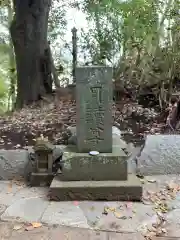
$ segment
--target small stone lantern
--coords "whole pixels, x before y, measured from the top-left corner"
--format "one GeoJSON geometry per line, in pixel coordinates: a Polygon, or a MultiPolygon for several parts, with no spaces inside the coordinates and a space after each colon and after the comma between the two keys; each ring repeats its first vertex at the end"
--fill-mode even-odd
{"type": "Polygon", "coordinates": [[[34,147],[36,163],[36,168],[37,172],[43,173],[44,172],[48,173],[52,173],[53,157],[53,151],[54,147],[48,140],[48,138],[43,138],[43,136],[42,136],[36,140],[36,143],[34,147]]]}
{"type": "Polygon", "coordinates": [[[47,183],[44,185],[48,185],[52,180],[53,176],[52,168],[53,164],[53,149],[55,148],[48,140],[48,138],[44,138],[42,134],[40,138],[37,138],[36,143],[34,147],[35,157],[35,172],[31,174],[31,185],[36,186],[42,185],[40,184],[42,183],[47,183]]]}

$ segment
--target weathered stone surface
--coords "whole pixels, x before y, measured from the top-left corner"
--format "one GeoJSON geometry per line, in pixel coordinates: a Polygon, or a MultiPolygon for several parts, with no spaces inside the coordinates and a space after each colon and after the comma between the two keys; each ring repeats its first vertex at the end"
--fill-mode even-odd
{"type": "MultiPolygon", "coordinates": [[[[33,161],[29,161],[28,153],[33,152],[32,146],[28,146],[28,151],[26,150],[0,150],[0,175],[1,179],[6,180],[10,180],[8,179],[23,177],[28,181],[30,180],[30,173],[33,172],[35,166],[33,161]]],[[[113,144],[120,147],[121,148],[129,148],[127,144],[121,139],[119,137],[117,134],[113,134],[113,144]]],[[[62,155],[60,154],[68,147],[64,145],[57,145],[53,153],[54,155],[54,159],[58,159],[57,158],[62,155]]],[[[129,173],[131,172],[135,172],[136,165],[135,164],[133,160],[133,162],[128,159],[128,163],[129,173]]],[[[133,151],[137,152],[135,148],[133,151]]],[[[131,149],[128,151],[131,152],[131,149]]]]}
{"type": "MultiPolygon", "coordinates": [[[[64,224],[74,226],[79,223],[86,228],[86,223],[90,224],[90,228],[100,229],[108,232],[112,231],[126,233],[122,235],[122,239],[127,234],[132,237],[127,239],[133,239],[133,237],[137,231],[141,233],[147,232],[147,228],[152,228],[152,224],[158,223],[158,217],[156,213],[156,203],[151,203],[147,205],[142,203],[122,202],[116,201],[112,202],[102,201],[90,201],[58,202],[53,202],[55,201],[49,203],[48,207],[44,209],[45,213],[48,212],[46,220],[50,225],[56,222],[55,228],[58,229],[58,225],[61,225],[65,218],[64,224]],[[107,215],[102,213],[104,212],[104,207],[109,210],[107,215]],[[83,224],[82,210],[86,218],[83,224]],[[59,218],[59,224],[57,222],[59,218]],[[77,217],[77,223],[76,220],[76,215],[77,217]]],[[[47,202],[48,188],[31,188],[24,186],[17,186],[17,182],[13,181],[0,181],[1,186],[0,199],[7,203],[5,196],[10,196],[11,200],[10,206],[16,207],[15,203],[19,202],[21,198],[28,199],[41,199],[37,202],[32,201],[30,205],[38,205],[37,207],[39,210],[39,204],[42,205],[42,201],[47,202]],[[15,191],[20,188],[18,192],[15,191]],[[10,187],[12,183],[12,189],[10,187]]],[[[173,209],[164,214],[166,221],[162,228],[167,229],[167,235],[170,237],[175,237],[180,238],[179,223],[179,203],[174,201],[180,201],[177,195],[174,200],[166,199],[169,210],[170,202],[172,207],[178,207],[178,209],[173,209]]],[[[144,178],[144,194],[147,191],[157,193],[167,187],[167,183],[171,182],[180,183],[180,177],[176,175],[160,175],[151,177],[149,176],[144,178]],[[148,180],[153,180],[152,182],[148,180]]],[[[27,211],[28,206],[26,207],[20,202],[21,207],[16,210],[17,215],[9,216],[6,220],[12,221],[16,219],[22,218],[22,211],[26,212],[23,214],[29,214],[27,211]]],[[[13,231],[18,232],[22,231],[24,234],[24,227],[19,231],[13,231]]],[[[30,233],[33,234],[37,231],[35,229],[30,233]]],[[[92,240],[97,239],[92,234],[92,240]]],[[[25,235],[23,235],[22,239],[26,239],[25,235]]],[[[72,235],[66,235],[71,239],[72,235]]],[[[32,234],[31,238],[36,239],[32,234]]],[[[44,227],[38,228],[40,231],[44,227]]],[[[82,232],[84,230],[80,229],[78,230],[82,232]]],[[[74,230],[78,228],[70,228],[74,230]]],[[[57,237],[62,236],[57,234],[57,237]]],[[[41,223],[43,221],[41,217],[41,223]]],[[[56,239],[52,237],[53,240],[56,239]]],[[[15,224],[13,224],[13,228],[15,224]]],[[[1,234],[1,227],[0,232],[1,234]]]]}
{"type": "Polygon", "coordinates": [[[51,183],[53,179],[54,175],[50,173],[36,173],[32,172],[30,178],[30,185],[33,186],[49,186],[51,183]]]}
{"type": "MultiPolygon", "coordinates": [[[[72,145],[76,145],[77,143],[77,139],[76,128],[74,125],[73,127],[69,126],[68,129],[68,130],[70,134],[70,136],[68,140],[68,144],[72,145]]],[[[112,136],[116,136],[120,138],[121,138],[121,130],[116,127],[117,126],[112,126],[112,136]]]]}
{"type": "Polygon", "coordinates": [[[9,206],[22,199],[36,198],[40,198],[45,200],[46,201],[48,193],[48,188],[46,187],[28,187],[23,184],[23,182],[18,182],[18,186],[16,181],[14,182],[6,181],[0,181],[0,184],[4,186],[0,193],[0,206],[6,205],[4,206],[9,206]],[[1,183],[3,182],[3,184],[1,183]]]}
{"type": "Polygon", "coordinates": [[[145,146],[139,158],[138,159],[138,170],[141,174],[145,175],[176,174],[180,174],[180,135],[148,135],[145,144],[145,146]]]}
{"type": "MultiPolygon", "coordinates": [[[[80,208],[83,210],[85,217],[86,215],[87,221],[90,227],[95,228],[93,227],[97,227],[99,221],[102,217],[104,210],[104,209],[107,205],[105,204],[108,202],[96,201],[80,201],[79,204],[80,208]]],[[[115,202],[111,202],[111,207],[115,206],[112,204],[115,202]]]]}
{"type": "Polygon", "coordinates": [[[0,204],[0,215],[2,215],[5,210],[6,210],[7,206],[2,204],[0,204]]]}
{"type": "Polygon", "coordinates": [[[77,144],[78,152],[88,152],[94,150],[104,153],[112,152],[112,88],[112,68],[103,66],[93,66],[89,67],[80,67],[76,68],[76,95],[77,117],[77,144]]]}
{"type": "Polygon", "coordinates": [[[106,180],[127,180],[127,160],[128,156],[118,145],[113,147],[113,153],[102,153],[96,156],[92,156],[87,153],[76,153],[73,148],[67,148],[67,152],[65,151],[63,155],[64,166],[61,174],[59,174],[59,179],[63,181],[89,181],[93,180],[97,181],[106,180]]]}
{"type": "Polygon", "coordinates": [[[89,201],[83,201],[79,203],[79,204],[84,213],[88,220],[89,225],[98,229],[110,231],[114,231],[126,233],[135,233],[144,226],[148,225],[148,227],[152,226],[152,222],[150,225],[151,220],[156,214],[152,206],[153,205],[146,205],[140,202],[135,202],[131,203],[125,202],[121,202],[117,201],[115,202],[109,201],[111,202],[89,201]],[[103,209],[107,209],[108,214],[101,214],[106,211],[103,209]]]}
{"type": "Polygon", "coordinates": [[[4,192],[0,194],[0,204],[8,206],[10,206],[14,200],[13,198],[14,194],[12,193],[8,193],[8,189],[5,194],[4,192]]]}
{"type": "Polygon", "coordinates": [[[116,147],[126,151],[127,151],[130,155],[131,151],[129,151],[129,147],[127,143],[123,140],[121,138],[120,139],[118,135],[114,134],[113,135],[113,139],[112,137],[113,141],[113,147],[116,147]]]}
{"type": "Polygon", "coordinates": [[[176,195],[176,198],[171,201],[168,205],[170,209],[180,209],[180,193],[179,191],[176,195]]]}
{"type": "Polygon", "coordinates": [[[2,240],[4,239],[9,240],[11,238],[13,226],[13,223],[7,224],[6,222],[6,224],[1,222],[0,225],[0,235],[2,240]]]}
{"type": "Polygon", "coordinates": [[[69,226],[85,228],[89,228],[88,223],[87,225],[87,220],[83,212],[80,208],[74,206],[73,202],[58,202],[50,204],[44,213],[42,217],[42,222],[49,224],[55,224],[69,226]]]}
{"type": "Polygon", "coordinates": [[[128,163],[128,173],[132,173],[137,174],[137,166],[136,157],[140,151],[140,147],[134,147],[130,142],[130,145],[129,143],[127,147],[128,151],[132,154],[131,155],[128,159],[127,161],[128,163]]]}
{"type": "Polygon", "coordinates": [[[41,199],[45,201],[47,200],[47,198],[49,190],[47,187],[28,187],[26,186],[22,188],[17,192],[14,195],[12,199],[12,204],[16,201],[18,201],[22,199],[37,198],[41,199]]]}
{"type": "MultiPolygon", "coordinates": [[[[55,148],[53,150],[53,158],[56,159],[62,155],[63,151],[63,149],[67,147],[66,145],[55,145],[55,148]]],[[[30,153],[32,152],[33,154],[34,152],[33,146],[27,146],[26,148],[29,154],[30,153]]]]}
{"type": "Polygon", "coordinates": [[[121,130],[115,126],[112,126],[112,132],[113,136],[114,134],[119,136],[120,138],[121,136],[121,130]]]}
{"type": "MultiPolygon", "coordinates": [[[[26,179],[29,179],[29,174],[33,171],[34,167],[34,166],[33,162],[29,160],[29,154],[30,152],[34,152],[32,146],[28,146],[30,147],[27,147],[27,150],[23,149],[19,150],[0,150],[0,179],[3,180],[9,180],[15,178],[20,178],[22,177],[26,179]]],[[[62,155],[63,149],[67,146],[63,145],[56,145],[56,147],[53,152],[53,158],[55,159],[59,158],[62,155]]]]}
{"type": "Polygon", "coordinates": [[[134,176],[130,173],[127,181],[68,181],[70,182],[59,181],[58,177],[54,178],[50,187],[51,193],[53,198],[59,199],[60,201],[77,200],[99,200],[118,201],[122,201],[120,200],[127,201],[140,201],[142,197],[142,185],[139,179],[134,176]]]}
{"type": "MultiPolygon", "coordinates": [[[[34,231],[24,231],[23,227],[19,230],[12,229],[16,226],[22,226],[16,222],[1,222],[0,225],[0,232],[1,240],[78,240],[132,240],[144,240],[144,238],[141,234],[137,233],[122,233],[97,230],[79,228],[71,227],[60,226],[56,227],[52,226],[43,226],[40,228],[36,228],[32,230],[34,231]]],[[[161,238],[153,239],[154,240],[176,240],[173,238],[167,238],[159,237],[161,238]]]]}
{"type": "MultiPolygon", "coordinates": [[[[130,234],[126,233],[110,232],[109,231],[108,240],[121,240],[119,239],[124,240],[144,240],[144,237],[139,233],[128,233],[130,234]]],[[[162,239],[160,240],[164,240],[166,239],[162,239]]],[[[168,240],[167,238],[166,240],[168,240]]]]}
{"type": "Polygon", "coordinates": [[[5,180],[14,178],[15,177],[24,177],[24,171],[25,167],[28,162],[28,152],[25,150],[0,150],[0,175],[1,179],[5,180]]]}
{"type": "Polygon", "coordinates": [[[6,210],[2,215],[1,218],[3,220],[13,220],[13,218],[17,220],[24,221],[32,222],[34,221],[39,222],[41,219],[42,215],[47,207],[49,203],[49,202],[39,198],[31,198],[27,199],[22,199],[18,201],[16,201],[9,207],[6,210]]]}

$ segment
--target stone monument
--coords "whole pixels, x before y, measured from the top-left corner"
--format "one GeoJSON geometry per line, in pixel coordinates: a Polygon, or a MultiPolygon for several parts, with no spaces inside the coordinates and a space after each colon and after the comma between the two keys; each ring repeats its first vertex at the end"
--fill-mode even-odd
{"type": "Polygon", "coordinates": [[[135,175],[131,174],[128,175],[127,159],[129,158],[129,153],[121,148],[120,138],[115,140],[112,136],[112,91],[112,68],[103,66],[93,66],[89,67],[76,67],[76,97],[77,119],[77,146],[68,146],[63,153],[64,166],[61,173],[54,178],[50,187],[52,196],[61,201],[66,200],[137,200],[137,201],[141,200],[142,194],[142,187],[140,181],[135,175]],[[97,155],[90,154],[91,151],[96,151],[97,155]]]}
{"type": "Polygon", "coordinates": [[[101,153],[112,153],[112,68],[108,67],[83,67],[76,69],[76,76],[77,80],[76,89],[77,129],[77,148],[78,152],[82,152],[87,153],[93,150],[99,151],[101,153]]]}

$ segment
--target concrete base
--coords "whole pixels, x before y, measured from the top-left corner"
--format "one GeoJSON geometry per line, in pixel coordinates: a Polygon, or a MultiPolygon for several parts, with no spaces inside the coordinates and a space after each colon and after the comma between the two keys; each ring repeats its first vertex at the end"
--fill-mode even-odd
{"type": "Polygon", "coordinates": [[[67,147],[64,151],[62,160],[64,163],[62,174],[59,175],[59,180],[64,181],[106,181],[123,180],[127,180],[128,171],[127,160],[129,156],[121,149],[119,145],[113,145],[113,153],[101,153],[96,156],[92,156],[87,153],[76,153],[76,146],[71,146],[67,147]]]}
{"type": "Polygon", "coordinates": [[[30,180],[30,185],[35,187],[42,186],[50,186],[51,183],[53,179],[54,175],[50,173],[31,173],[30,180]]]}
{"type": "Polygon", "coordinates": [[[96,200],[104,201],[102,200],[115,201],[140,201],[142,198],[142,185],[139,179],[135,175],[130,174],[127,181],[73,181],[69,182],[59,181],[58,177],[55,177],[52,182],[50,188],[52,199],[56,199],[60,201],[79,200],[96,200]]]}

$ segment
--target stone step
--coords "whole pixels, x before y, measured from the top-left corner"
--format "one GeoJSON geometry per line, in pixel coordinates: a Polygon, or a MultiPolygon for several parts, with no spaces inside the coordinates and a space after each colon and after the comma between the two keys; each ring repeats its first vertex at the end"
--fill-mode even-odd
{"type": "Polygon", "coordinates": [[[64,181],[60,181],[57,175],[53,180],[50,187],[51,195],[52,199],[59,201],[80,200],[99,200],[104,201],[102,200],[115,201],[141,201],[142,195],[142,185],[139,179],[133,174],[128,174],[128,181],[70,181],[66,182],[64,181]]]}

